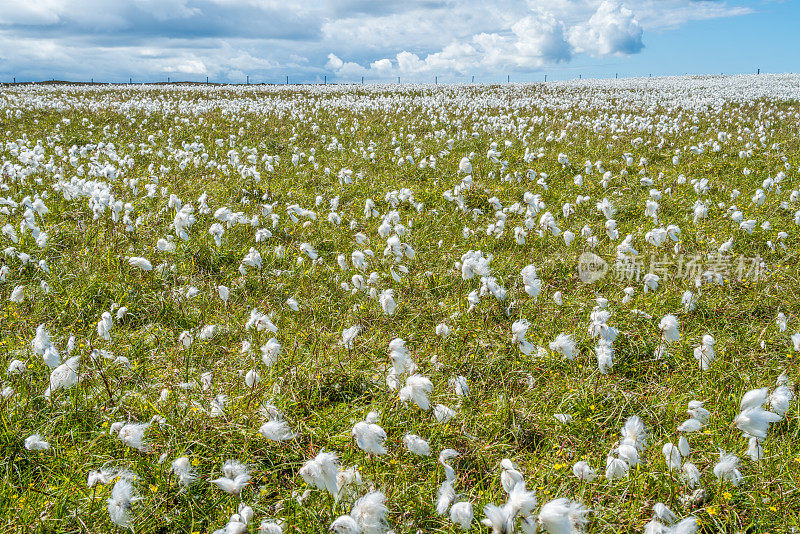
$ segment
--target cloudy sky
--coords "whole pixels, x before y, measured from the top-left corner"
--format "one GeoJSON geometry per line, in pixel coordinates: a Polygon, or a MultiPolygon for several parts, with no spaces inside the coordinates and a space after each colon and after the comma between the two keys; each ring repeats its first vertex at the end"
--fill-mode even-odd
{"type": "Polygon", "coordinates": [[[232,82],[282,82],[288,74],[291,82],[342,81],[390,82],[394,80],[455,82],[474,81],[530,81],[579,77],[603,77],[693,73],[786,72],[800,70],[799,2],[795,0],[491,0],[257,0],[0,0],[0,81],[50,79],[112,81],[206,80],[232,82]]]}

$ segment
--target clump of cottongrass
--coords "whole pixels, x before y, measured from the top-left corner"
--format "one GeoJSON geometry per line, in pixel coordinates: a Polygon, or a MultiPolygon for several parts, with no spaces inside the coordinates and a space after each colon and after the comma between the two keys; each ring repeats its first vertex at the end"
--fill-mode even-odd
{"type": "Polygon", "coordinates": [[[730,482],[732,485],[737,486],[741,483],[743,477],[739,469],[739,458],[735,455],[720,451],[720,460],[714,465],[713,472],[716,477],[724,482],[730,482]]]}
{"type": "Polygon", "coordinates": [[[332,523],[330,530],[338,534],[384,534],[390,529],[386,517],[388,510],[385,495],[378,490],[367,494],[356,501],[349,515],[341,516],[332,523]]]}
{"type": "Polygon", "coordinates": [[[253,389],[257,385],[260,380],[260,375],[256,369],[251,369],[246,373],[245,378],[245,384],[247,388],[253,389]]]}
{"type": "Polygon", "coordinates": [[[87,477],[87,486],[90,488],[97,484],[107,484],[113,481],[118,477],[126,478],[134,481],[137,478],[135,474],[129,471],[103,467],[99,470],[94,470],[90,471],[87,477]]]}
{"type": "Polygon", "coordinates": [[[701,475],[699,470],[694,463],[686,461],[688,462],[684,462],[681,468],[681,479],[690,487],[695,487],[699,484],[701,475]]]}
{"type": "Polygon", "coordinates": [[[338,487],[337,476],[339,468],[339,461],[338,457],[335,453],[322,450],[318,453],[316,457],[306,462],[301,468],[299,472],[305,482],[311,486],[318,489],[327,490],[332,496],[337,497],[338,493],[338,487]]]}
{"type": "Polygon", "coordinates": [[[389,358],[393,367],[386,378],[386,382],[390,389],[395,390],[399,388],[400,384],[400,377],[407,373],[412,375],[416,372],[417,366],[411,357],[403,339],[399,338],[394,338],[389,344],[389,358]]]}
{"type": "Polygon", "coordinates": [[[211,417],[220,417],[224,415],[225,411],[225,405],[228,399],[228,396],[224,394],[218,394],[210,401],[210,409],[209,413],[211,417]]]}
{"type": "Polygon", "coordinates": [[[239,496],[244,487],[249,481],[251,477],[249,468],[241,462],[234,460],[229,460],[224,463],[222,468],[223,476],[210,481],[211,483],[228,493],[239,496]]]}
{"type": "Polygon", "coordinates": [[[379,296],[379,303],[381,307],[384,314],[390,316],[395,314],[396,308],[396,303],[394,297],[394,289],[388,289],[382,291],[379,296]]]}
{"type": "Polygon", "coordinates": [[[438,515],[446,515],[455,498],[455,488],[454,490],[455,479],[445,479],[437,491],[436,511],[438,515]]]}
{"type": "Polygon", "coordinates": [[[230,289],[226,286],[222,285],[218,285],[220,286],[217,286],[217,293],[219,297],[223,302],[227,303],[230,297],[230,289]]]}
{"type": "Polygon", "coordinates": [[[606,478],[613,480],[625,477],[628,473],[630,468],[640,464],[640,454],[647,445],[647,433],[643,421],[638,416],[634,415],[629,417],[625,422],[622,429],[620,441],[616,444],[606,459],[606,478]]]}
{"type": "Polygon", "coordinates": [[[263,520],[260,525],[258,530],[258,534],[283,534],[283,530],[282,523],[278,521],[263,520]]]}
{"type": "Polygon", "coordinates": [[[243,503],[240,503],[237,512],[231,515],[227,523],[223,529],[214,530],[214,534],[246,534],[248,531],[248,526],[254,514],[253,508],[243,503]]]}
{"type": "Polygon", "coordinates": [[[664,456],[668,471],[679,470],[682,464],[682,457],[681,452],[677,446],[670,442],[667,442],[662,448],[662,452],[664,456]]]}
{"type": "Polygon", "coordinates": [[[524,478],[518,467],[508,458],[504,458],[501,462],[501,485],[506,493],[510,493],[517,484],[524,483],[524,478]]]}
{"type": "Polygon", "coordinates": [[[542,285],[542,281],[538,278],[535,266],[533,265],[528,265],[522,269],[521,274],[525,292],[535,299],[540,293],[542,285]]]}
{"type": "Polygon", "coordinates": [[[696,518],[691,516],[679,521],[676,515],[662,503],[656,503],[653,507],[653,516],[650,522],[645,525],[644,534],[693,534],[697,532],[698,526],[696,518]]]}
{"type": "Polygon", "coordinates": [[[337,481],[338,493],[336,496],[337,503],[339,501],[351,502],[364,483],[362,479],[361,472],[357,466],[351,466],[346,468],[340,467],[337,474],[337,481]]]}
{"type": "Polygon", "coordinates": [[[279,442],[294,439],[297,435],[283,418],[279,411],[276,409],[270,411],[270,419],[259,428],[259,433],[269,440],[279,442]]]}
{"type": "Polygon", "coordinates": [[[770,395],[768,399],[768,404],[772,411],[782,418],[784,417],[796,397],[794,391],[788,384],[788,379],[784,373],[778,379],[776,388],[770,395]]]}
{"type": "Polygon", "coordinates": [[[16,285],[12,291],[9,297],[9,299],[11,302],[19,304],[23,302],[25,297],[24,291],[25,285],[16,285]]]}
{"type": "Polygon", "coordinates": [[[628,304],[631,300],[633,297],[635,293],[635,288],[631,287],[626,287],[623,291],[624,295],[622,299],[622,303],[624,304],[628,304]]]}
{"type": "Polygon", "coordinates": [[[463,530],[469,530],[474,519],[473,505],[468,501],[461,501],[452,505],[450,511],[450,520],[457,525],[463,530]]]}
{"type": "Polygon", "coordinates": [[[418,374],[415,374],[408,377],[405,382],[405,386],[399,391],[399,397],[402,402],[407,402],[412,401],[421,409],[427,411],[430,407],[430,402],[428,398],[433,388],[432,382],[428,378],[418,374]]]}
{"type": "Polygon", "coordinates": [[[103,312],[100,320],[97,324],[97,332],[100,337],[108,342],[111,339],[110,332],[113,327],[113,318],[109,312],[103,312]]]}
{"type": "Polygon", "coordinates": [[[516,344],[521,352],[526,355],[531,355],[535,347],[526,338],[527,331],[530,326],[529,322],[523,319],[515,321],[512,325],[512,343],[516,344]]]}
{"type": "Polygon", "coordinates": [[[441,424],[446,424],[455,417],[456,413],[453,409],[449,407],[442,404],[437,404],[433,409],[434,418],[441,424]]]}
{"type": "Polygon", "coordinates": [[[429,443],[418,435],[409,433],[404,436],[403,443],[408,451],[419,456],[429,456],[431,451],[429,443]]]}
{"type": "Polygon", "coordinates": [[[669,314],[662,318],[659,324],[659,328],[662,332],[663,340],[667,343],[677,342],[680,338],[678,318],[673,315],[669,314]]]}
{"type": "Polygon", "coordinates": [[[574,339],[569,335],[562,333],[557,335],[555,340],[549,343],[550,350],[557,352],[565,359],[572,360],[576,349],[576,345],[574,339]]]}
{"type": "Polygon", "coordinates": [[[60,389],[69,389],[78,383],[79,379],[77,372],[80,364],[80,356],[75,356],[70,358],[65,362],[54,369],[50,375],[49,385],[44,394],[45,398],[49,398],[54,392],[60,389]]]}
{"type": "Polygon", "coordinates": [[[253,308],[250,312],[249,318],[245,325],[245,330],[254,329],[259,332],[265,331],[277,332],[278,328],[272,321],[269,316],[260,312],[257,308],[253,308]]]}
{"type": "Polygon", "coordinates": [[[346,329],[342,333],[342,339],[341,343],[346,349],[351,350],[354,348],[354,341],[357,336],[361,331],[362,327],[359,325],[355,325],[346,329]]]}
{"type": "Polygon", "coordinates": [[[644,288],[644,292],[645,294],[650,291],[654,292],[658,289],[659,285],[660,277],[653,273],[648,273],[643,276],[644,288]]]}
{"type": "Polygon", "coordinates": [[[496,533],[510,533],[515,531],[518,522],[522,528],[524,532],[536,532],[536,524],[533,511],[538,502],[534,493],[527,490],[523,475],[510,459],[502,459],[501,464],[501,483],[508,496],[506,503],[501,506],[489,504],[484,508],[485,518],[481,521],[496,533]]]}
{"type": "Polygon", "coordinates": [[[21,375],[26,372],[27,368],[26,363],[20,360],[16,359],[12,359],[8,366],[7,371],[7,375],[21,375]]]}
{"type": "Polygon", "coordinates": [[[386,433],[377,423],[379,416],[377,412],[371,411],[367,416],[365,420],[355,424],[352,430],[353,435],[359,448],[367,453],[379,455],[386,454],[386,450],[384,443],[387,437],[386,433]]]}
{"type": "Polygon", "coordinates": [[[197,480],[197,476],[192,468],[191,463],[188,457],[182,456],[175,459],[171,464],[170,471],[176,475],[181,486],[187,487],[197,480]]]}
{"type": "Polygon", "coordinates": [[[523,524],[523,530],[528,531],[534,523],[533,510],[537,504],[537,500],[533,492],[527,490],[524,482],[518,482],[508,493],[508,499],[502,507],[494,504],[489,504],[484,507],[486,517],[482,520],[483,524],[491,528],[494,533],[501,534],[514,532],[518,519],[523,524]]]}
{"type": "Polygon", "coordinates": [[[262,355],[262,361],[266,367],[270,367],[277,362],[282,350],[282,345],[276,338],[272,337],[263,345],[260,348],[262,355]]]}
{"type": "Polygon", "coordinates": [[[435,331],[436,335],[446,339],[451,333],[451,328],[447,324],[443,322],[436,326],[435,331]]]}
{"type": "Polygon", "coordinates": [[[464,397],[468,396],[470,389],[466,377],[459,375],[458,376],[452,377],[448,380],[448,387],[453,390],[456,395],[460,397],[464,397]]]}
{"type": "Polygon", "coordinates": [[[42,438],[41,434],[33,434],[25,439],[24,444],[25,449],[32,451],[41,451],[50,449],[50,444],[42,438]]]}
{"type": "Polygon", "coordinates": [[[686,420],[678,426],[678,431],[690,433],[699,431],[704,424],[706,424],[711,413],[703,407],[703,402],[701,401],[694,400],[689,402],[687,413],[691,416],[690,419],[686,420]]]}
{"type": "Polygon", "coordinates": [[[787,328],[788,324],[786,315],[782,312],[779,312],[775,319],[775,323],[778,328],[780,332],[785,332],[787,328]]]}
{"type": "Polygon", "coordinates": [[[702,338],[701,344],[694,349],[694,355],[698,362],[701,369],[704,371],[708,370],[715,357],[715,351],[714,347],[716,343],[715,339],[710,335],[704,335],[702,338]]]}
{"type": "Polygon", "coordinates": [[[740,429],[748,440],[748,447],[747,454],[753,461],[760,461],[763,456],[763,449],[761,443],[766,437],[770,423],[781,421],[794,398],[794,394],[790,387],[785,384],[785,376],[781,375],[778,380],[778,386],[773,393],[769,394],[768,387],[749,391],[744,395],[740,404],[740,413],[736,416],[733,425],[740,429]],[[776,410],[773,412],[765,409],[765,404],[776,410]]]}
{"type": "Polygon", "coordinates": [[[126,445],[141,452],[147,452],[151,449],[145,440],[145,433],[151,423],[131,423],[123,424],[117,423],[111,427],[112,431],[116,429],[117,437],[126,445]]]}
{"type": "MultiPolygon", "coordinates": [[[[37,327],[35,336],[31,344],[34,354],[41,356],[44,362],[49,368],[54,369],[59,366],[61,362],[61,358],[58,350],[52,342],[44,324],[41,324],[37,327]]],[[[11,366],[8,371],[11,372],[11,366]]]]}
{"type": "Polygon", "coordinates": [[[116,525],[124,528],[128,526],[130,522],[130,513],[133,503],[141,499],[135,492],[132,482],[128,477],[121,477],[115,484],[112,489],[111,497],[107,499],[107,508],[111,521],[116,525]]]}
{"type": "Polygon", "coordinates": [[[538,522],[546,531],[555,534],[582,532],[585,526],[588,521],[586,516],[590,511],[582,503],[565,498],[558,498],[545,503],[542,507],[538,515],[538,522]]]}
{"type": "Polygon", "coordinates": [[[612,315],[610,311],[606,309],[607,303],[607,299],[597,298],[598,305],[593,310],[590,317],[590,323],[588,329],[589,335],[593,338],[599,338],[595,351],[598,363],[598,367],[601,373],[607,374],[613,366],[613,357],[614,353],[613,344],[618,334],[618,330],[614,327],[607,324],[612,315]]]}
{"type": "Polygon", "coordinates": [[[593,480],[596,476],[596,470],[591,467],[587,462],[583,461],[579,461],[573,465],[572,470],[574,476],[580,480],[589,481],[593,480]]]}
{"type": "Polygon", "coordinates": [[[743,397],[740,406],[740,412],[734,420],[734,425],[745,434],[746,437],[754,437],[762,440],[766,438],[767,433],[770,423],[780,421],[782,417],[763,408],[767,402],[769,397],[769,392],[768,388],[749,390],[743,397]]]}
{"type": "Polygon", "coordinates": [[[129,265],[144,271],[150,271],[153,267],[151,262],[145,258],[141,257],[130,257],[128,260],[129,265]]]}
{"type": "Polygon", "coordinates": [[[438,457],[438,463],[444,467],[446,480],[455,480],[455,470],[450,466],[448,462],[453,459],[461,455],[456,450],[447,448],[441,451],[438,457]]]}

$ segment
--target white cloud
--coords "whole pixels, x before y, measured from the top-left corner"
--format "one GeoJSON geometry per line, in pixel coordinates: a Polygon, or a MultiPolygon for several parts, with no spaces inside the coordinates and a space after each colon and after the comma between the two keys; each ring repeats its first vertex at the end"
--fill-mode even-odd
{"type": "Polygon", "coordinates": [[[348,82],[362,76],[380,79],[400,75],[407,79],[430,79],[432,75],[473,74],[483,77],[532,71],[568,61],[577,54],[597,56],[636,54],[643,48],[642,33],[668,30],[690,21],[746,14],[752,9],[729,4],[735,0],[624,0],[624,5],[601,0],[423,0],[315,0],[40,0],[34,1],[0,0],[0,77],[125,80],[161,79],[166,72],[185,74],[187,79],[209,76],[220,81],[241,81],[243,73],[253,80],[280,81],[287,75],[298,81],[320,79],[327,74],[348,82]]]}
{"type": "Polygon", "coordinates": [[[642,39],[643,32],[642,28],[631,10],[616,2],[605,0],[586,23],[577,25],[571,28],[569,32],[569,41],[576,53],[586,53],[594,57],[612,55],[628,55],[638,53],[644,46],[642,39]]]}
{"type": "Polygon", "coordinates": [[[338,77],[342,79],[352,79],[359,76],[362,76],[368,73],[368,69],[354,62],[345,62],[332,53],[328,55],[328,61],[326,64],[326,68],[335,72],[338,77]]]}
{"type": "Polygon", "coordinates": [[[335,71],[341,69],[344,63],[341,59],[331,52],[328,56],[328,61],[326,64],[326,68],[335,71]]]}
{"type": "Polygon", "coordinates": [[[564,37],[564,24],[555,19],[551,14],[539,11],[533,15],[525,17],[513,25],[511,29],[517,37],[515,47],[522,62],[519,66],[540,66],[545,63],[569,60],[571,53],[568,45],[564,37]]]}
{"type": "Polygon", "coordinates": [[[369,68],[382,75],[390,73],[392,69],[392,64],[391,60],[385,58],[372,62],[369,68]]]}
{"type": "Polygon", "coordinates": [[[453,41],[437,52],[428,54],[422,59],[419,55],[405,50],[397,54],[393,60],[388,58],[372,63],[371,68],[375,74],[384,76],[390,73],[410,76],[437,74],[464,74],[477,71],[484,72],[503,72],[536,69],[545,65],[568,61],[571,56],[571,49],[565,37],[564,25],[549,13],[536,9],[513,24],[505,34],[496,32],[488,33],[478,33],[463,41],[453,41]]]}
{"type": "Polygon", "coordinates": [[[164,20],[185,18],[202,13],[198,8],[187,6],[187,0],[133,0],[137,7],[150,13],[158,20],[162,21],[164,20]]]}
{"type": "Polygon", "coordinates": [[[44,0],[40,2],[22,2],[15,0],[0,0],[0,24],[41,25],[49,25],[59,22],[60,2],[52,0],[44,0]]]}

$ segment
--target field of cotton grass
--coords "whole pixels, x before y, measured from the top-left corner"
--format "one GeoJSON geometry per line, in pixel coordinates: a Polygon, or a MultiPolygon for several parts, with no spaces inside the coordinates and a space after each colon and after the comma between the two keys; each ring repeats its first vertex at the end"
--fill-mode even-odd
{"type": "Polygon", "coordinates": [[[7,532],[289,533],[574,532],[793,532],[800,524],[800,422],[795,396],[800,345],[800,146],[800,76],[685,77],[493,86],[8,86],[0,89],[0,451],[0,530],[7,532]]]}

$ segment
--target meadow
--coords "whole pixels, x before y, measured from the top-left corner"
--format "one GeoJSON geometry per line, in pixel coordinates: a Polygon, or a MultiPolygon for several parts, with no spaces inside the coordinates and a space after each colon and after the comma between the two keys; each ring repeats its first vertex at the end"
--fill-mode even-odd
{"type": "Polygon", "coordinates": [[[0,532],[286,533],[603,532],[794,532],[800,525],[800,413],[795,402],[800,344],[800,75],[764,75],[571,81],[527,85],[198,86],[5,86],[0,95],[0,532]]]}

